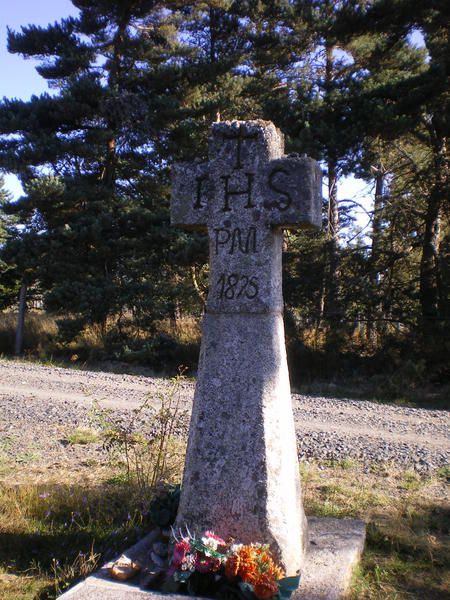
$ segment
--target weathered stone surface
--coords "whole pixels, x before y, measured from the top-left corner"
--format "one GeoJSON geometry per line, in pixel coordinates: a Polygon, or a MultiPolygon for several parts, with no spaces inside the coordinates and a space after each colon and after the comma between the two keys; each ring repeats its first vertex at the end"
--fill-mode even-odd
{"type": "Polygon", "coordinates": [[[272,226],[277,226],[290,229],[306,227],[321,227],[322,217],[321,172],[319,164],[314,160],[306,156],[297,156],[292,155],[278,160],[271,161],[263,174],[263,182],[265,186],[263,190],[264,204],[265,211],[272,226]]]}
{"type": "Polygon", "coordinates": [[[316,162],[305,157],[283,157],[283,136],[272,123],[260,121],[214,123],[210,136],[208,164],[175,167],[173,176],[172,223],[190,228],[207,225],[210,249],[210,284],[203,330],[202,346],[177,526],[198,530],[211,528],[224,537],[232,536],[240,541],[268,543],[287,573],[292,575],[301,569],[307,536],[306,523],[302,506],[282,317],[283,307],[281,265],[283,228],[320,225],[321,203],[320,170],[316,162]]]}
{"type": "Polygon", "coordinates": [[[211,132],[209,147],[210,163],[181,163],[173,166],[172,180],[171,223],[189,229],[208,228],[210,251],[210,289],[207,306],[208,312],[264,313],[283,310],[281,271],[282,239],[281,228],[319,227],[321,223],[321,172],[317,162],[307,157],[283,156],[283,136],[272,123],[260,121],[214,123],[211,132]]]}
{"type": "MultiPolygon", "coordinates": [[[[65,593],[60,598],[66,600],[148,600],[152,595],[145,591],[134,588],[130,585],[121,583],[103,580],[97,580],[91,576],[87,581],[82,583],[65,593]]],[[[174,596],[171,600],[185,600],[184,596],[174,596]]],[[[163,598],[163,594],[156,594],[155,597],[163,598]]]]}
{"type": "Polygon", "coordinates": [[[355,519],[318,518],[308,517],[310,536],[310,542],[305,566],[300,587],[292,596],[292,600],[338,600],[344,597],[350,583],[353,569],[359,561],[364,548],[366,528],[364,521],[355,519]]]}
{"type": "Polygon", "coordinates": [[[196,390],[177,526],[183,528],[184,523],[202,529],[212,529],[225,538],[232,537],[244,543],[259,541],[269,543],[281,562],[293,574],[299,569],[303,548],[306,542],[306,524],[302,506],[294,427],[292,416],[289,378],[286,361],[283,321],[281,314],[243,316],[234,314],[207,314],[204,319],[198,383],[196,390]]]}
{"type": "Polygon", "coordinates": [[[181,226],[186,229],[191,230],[206,230],[206,222],[208,211],[209,181],[209,168],[208,163],[193,162],[175,164],[172,168],[172,190],[171,213],[171,221],[173,225],[181,226]]]}
{"type": "MultiPolygon", "coordinates": [[[[362,521],[351,519],[318,518],[308,517],[310,541],[300,585],[291,600],[336,600],[344,598],[350,581],[351,573],[363,550],[365,535],[365,525],[362,521]]],[[[110,562],[95,574],[62,595],[60,600],[96,600],[100,599],[115,600],[185,600],[186,596],[162,594],[145,589],[145,580],[138,577],[126,583],[112,581],[106,576],[110,562]]],[[[125,555],[143,564],[147,559],[148,550],[156,537],[153,531],[137,545],[129,549],[125,555]]]]}

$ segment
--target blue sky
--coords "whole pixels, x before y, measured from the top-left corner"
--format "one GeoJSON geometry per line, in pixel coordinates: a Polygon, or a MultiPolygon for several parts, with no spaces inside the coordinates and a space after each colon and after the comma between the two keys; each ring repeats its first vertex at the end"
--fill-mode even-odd
{"type": "MultiPolygon", "coordinates": [[[[38,95],[48,90],[46,81],[39,76],[35,69],[37,62],[33,60],[26,60],[20,55],[7,53],[7,27],[19,32],[21,27],[31,24],[45,26],[67,16],[76,14],[77,10],[69,0],[0,0],[0,97],[15,98],[27,100],[34,94],[38,95]]],[[[8,174],[5,178],[6,186],[15,198],[24,193],[17,178],[8,174]]]]}
{"type": "Polygon", "coordinates": [[[69,0],[0,0],[0,97],[29,99],[32,94],[39,94],[47,90],[46,82],[35,71],[36,62],[32,60],[25,60],[19,55],[7,53],[7,27],[17,31],[23,26],[31,24],[44,26],[60,19],[78,13],[76,9],[69,0]]]}

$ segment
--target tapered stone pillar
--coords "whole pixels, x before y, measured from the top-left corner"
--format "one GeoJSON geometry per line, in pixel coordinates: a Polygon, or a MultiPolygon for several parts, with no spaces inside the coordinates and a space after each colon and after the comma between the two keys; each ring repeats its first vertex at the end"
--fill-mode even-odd
{"type": "Polygon", "coordinates": [[[175,164],[173,172],[172,223],[189,229],[208,229],[210,249],[210,284],[202,340],[198,377],[194,400],[177,526],[197,530],[212,529],[224,538],[231,537],[243,543],[259,542],[268,544],[288,575],[295,575],[302,567],[307,536],[306,521],[303,510],[284,336],[281,264],[282,246],[282,229],[321,226],[321,179],[319,165],[309,157],[283,156],[283,137],[272,123],[260,121],[214,123],[210,138],[209,163],[175,164]]]}

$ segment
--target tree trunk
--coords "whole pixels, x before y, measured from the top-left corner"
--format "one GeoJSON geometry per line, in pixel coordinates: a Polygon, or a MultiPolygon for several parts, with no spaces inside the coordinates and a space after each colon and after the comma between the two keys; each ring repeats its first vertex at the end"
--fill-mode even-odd
{"type": "Polygon", "coordinates": [[[384,192],[384,182],[385,174],[381,165],[375,167],[375,191],[372,230],[371,251],[369,262],[369,293],[367,315],[367,326],[366,333],[368,341],[373,342],[378,325],[375,325],[375,321],[380,317],[379,284],[378,275],[379,277],[379,268],[378,264],[380,253],[382,213],[384,206],[383,198],[384,192]]]}
{"type": "Polygon", "coordinates": [[[20,288],[19,299],[19,308],[15,340],[15,355],[18,356],[22,355],[23,349],[24,325],[25,320],[26,304],[26,300],[27,286],[24,282],[20,288]]]}
{"type": "Polygon", "coordinates": [[[425,220],[425,229],[422,247],[422,253],[420,269],[420,298],[422,313],[422,317],[425,323],[426,328],[430,321],[436,322],[439,315],[439,291],[438,287],[439,277],[439,260],[440,224],[440,213],[441,199],[439,189],[435,188],[431,194],[428,205],[425,220]]]}
{"type": "MultiPolygon", "coordinates": [[[[339,214],[337,194],[337,161],[333,147],[328,147],[328,158],[328,212],[327,241],[325,249],[326,256],[325,283],[323,292],[324,296],[322,303],[323,309],[323,315],[327,323],[328,334],[327,339],[327,345],[334,345],[338,340],[338,324],[341,318],[338,296],[339,260],[338,250],[339,232],[339,214]]],[[[329,43],[326,47],[325,82],[325,102],[329,102],[333,84],[333,45],[329,43]]]]}
{"type": "Polygon", "coordinates": [[[335,159],[329,159],[328,164],[328,183],[329,187],[327,241],[326,246],[327,265],[325,283],[324,316],[332,327],[339,321],[340,314],[338,295],[339,259],[338,252],[339,214],[337,196],[337,171],[335,159]]]}
{"type": "MultiPolygon", "coordinates": [[[[113,41],[113,52],[111,64],[111,68],[108,75],[108,87],[113,94],[119,95],[120,91],[120,83],[122,71],[122,56],[126,30],[131,17],[130,8],[125,8],[118,23],[117,29],[113,41]]],[[[120,127],[120,122],[123,116],[117,112],[117,107],[114,107],[111,118],[109,119],[108,126],[113,135],[107,141],[107,147],[103,175],[103,179],[109,189],[114,190],[116,181],[116,132],[120,127]]]]}
{"type": "Polygon", "coordinates": [[[206,294],[201,288],[200,284],[199,284],[195,265],[192,265],[190,269],[191,273],[191,277],[194,288],[197,293],[200,300],[202,304],[203,312],[206,310],[207,295],[206,294]]]}
{"type": "Polygon", "coordinates": [[[443,294],[440,273],[439,248],[440,242],[440,222],[442,207],[449,197],[450,167],[449,168],[450,159],[447,149],[447,139],[442,132],[443,128],[439,117],[434,116],[430,128],[430,132],[433,149],[433,168],[434,184],[429,197],[425,218],[425,227],[422,246],[422,252],[420,268],[420,297],[422,317],[424,326],[424,332],[428,335],[430,326],[436,324],[441,316],[440,309],[442,303],[441,299],[443,294]]]}

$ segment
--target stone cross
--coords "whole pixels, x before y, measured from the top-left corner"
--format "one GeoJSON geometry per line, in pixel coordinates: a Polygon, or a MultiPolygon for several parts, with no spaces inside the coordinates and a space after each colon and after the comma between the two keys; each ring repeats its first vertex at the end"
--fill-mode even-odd
{"type": "Polygon", "coordinates": [[[179,510],[176,525],[199,531],[210,528],[223,537],[232,537],[242,543],[268,543],[289,576],[301,570],[307,535],[306,522],[302,505],[297,452],[284,338],[281,259],[282,253],[282,229],[321,226],[321,174],[317,162],[307,157],[284,156],[284,139],[272,123],[261,121],[231,121],[212,124],[208,161],[173,165],[171,223],[190,230],[207,230],[210,250],[210,277],[197,380],[179,510]]]}

